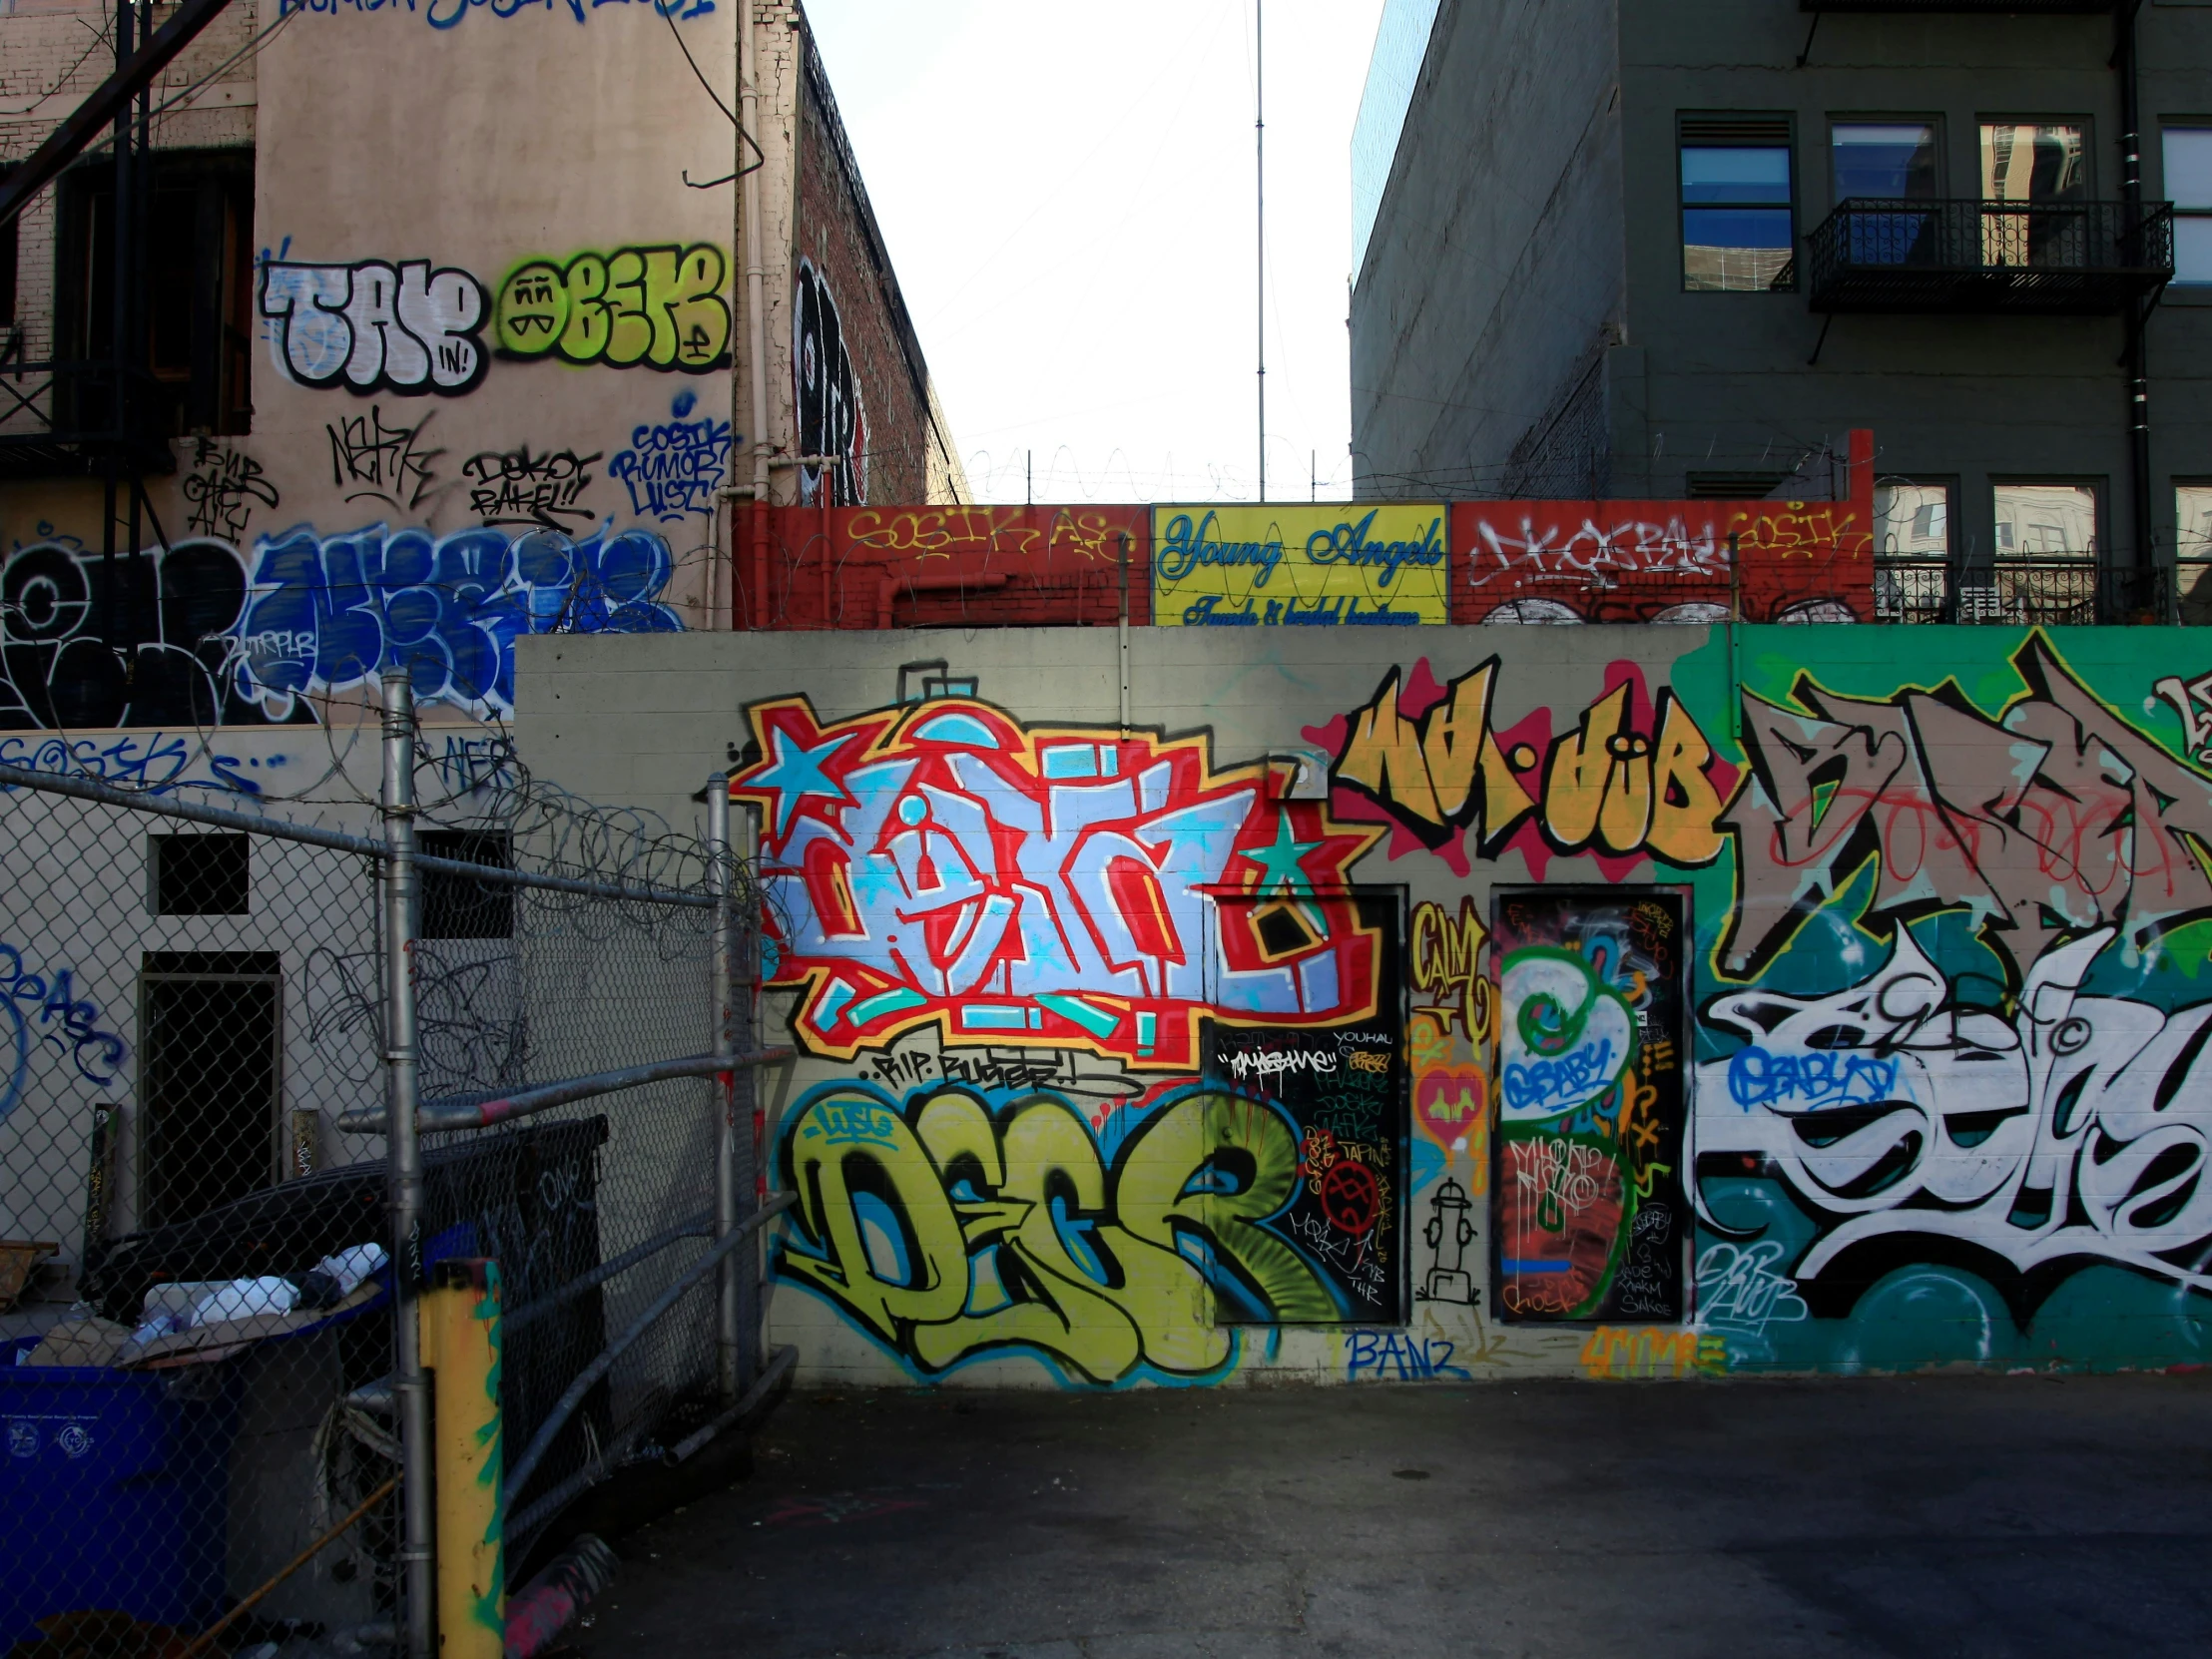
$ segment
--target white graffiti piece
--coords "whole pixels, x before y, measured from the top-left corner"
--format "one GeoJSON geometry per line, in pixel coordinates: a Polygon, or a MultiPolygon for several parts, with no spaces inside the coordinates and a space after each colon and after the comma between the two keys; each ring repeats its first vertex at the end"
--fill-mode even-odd
{"type": "Polygon", "coordinates": [[[2162,699],[2172,707],[2182,722],[2185,747],[2190,756],[2202,763],[2212,754],[2212,673],[2185,682],[2177,676],[2164,677],[2154,683],[2155,699],[2145,699],[2146,714],[2155,710],[2156,699],[2162,699]]]}
{"type": "MultiPolygon", "coordinates": [[[[1958,1006],[1942,976],[1902,926],[1890,961],[1863,982],[1820,998],[1752,990],[1721,995],[1704,1011],[1709,1026],[1745,1041],[1733,1056],[1701,1065],[1697,1130],[1701,1161],[1738,1154],[1760,1159],[1825,1226],[1790,1274],[1810,1289],[1863,1248],[1910,1237],[1916,1260],[1941,1239],[1958,1259],[2026,1274],[2067,1261],[2104,1260],[2200,1290],[2212,1290],[2203,1262],[2212,1245],[2212,1002],[2166,1014],[2146,1002],[2081,992],[2093,963],[2120,931],[2108,925],[2051,948],[2035,961],[2009,1015],[1958,1006]]],[[[1742,1233],[1713,1218],[1701,1187],[1700,1208],[1715,1231],[1741,1240],[1742,1233]]]]}
{"type": "Polygon", "coordinates": [[[1516,953],[1507,963],[1500,982],[1501,1110],[1508,1119],[1541,1119],[1568,1113],[1601,1100],[1612,1089],[1635,1054],[1635,1018],[1618,994],[1598,981],[1582,958],[1571,952],[1536,947],[1516,953]]]}
{"type": "Polygon", "coordinates": [[[1778,1268],[1784,1247],[1776,1241],[1760,1241],[1742,1246],[1722,1241],[1708,1246],[1698,1257],[1696,1269],[1697,1302],[1700,1327],[1741,1340],[1763,1338],[1770,1323],[1803,1323],[1810,1313],[1793,1280],[1778,1268]]]}
{"type": "Polygon", "coordinates": [[[1333,1073],[1337,1068],[1338,1056],[1326,1053],[1284,1050],[1255,1052],[1238,1051],[1228,1057],[1233,1076],[1241,1082],[1255,1076],[1262,1080],[1288,1072],[1308,1070],[1318,1073],[1333,1073]]]}
{"type": "Polygon", "coordinates": [[[489,310],[485,289],[473,275],[453,268],[432,269],[427,261],[314,265],[270,261],[262,266],[260,311],[276,322],[271,345],[278,370],[309,386],[420,393],[460,394],[473,388],[483,376],[488,358],[477,334],[489,310]]]}
{"type": "Polygon", "coordinates": [[[1729,569],[1727,539],[1710,519],[1694,531],[1679,516],[1663,522],[1625,519],[1604,527],[1588,517],[1574,530],[1558,524],[1539,526],[1533,517],[1523,517],[1517,534],[1483,516],[1475,523],[1479,543],[1470,562],[1469,584],[1477,588],[1505,576],[1558,576],[1588,578],[1607,573],[1650,573],[1725,578],[1729,569]]]}

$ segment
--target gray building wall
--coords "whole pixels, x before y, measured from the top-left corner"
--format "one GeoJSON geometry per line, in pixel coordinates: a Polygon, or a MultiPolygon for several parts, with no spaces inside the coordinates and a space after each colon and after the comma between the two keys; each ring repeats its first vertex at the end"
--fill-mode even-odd
{"type": "Polygon", "coordinates": [[[1614,0],[1447,0],[1437,20],[1354,296],[1351,360],[1355,474],[1362,494],[1416,496],[1496,494],[1510,451],[1542,410],[1570,400],[1595,351],[1618,336],[1624,300],[1621,220],[1622,161],[1614,0]]]}
{"type": "MultiPolygon", "coordinates": [[[[1955,552],[1989,548],[1992,478],[2087,479],[2100,485],[2107,548],[2132,546],[2120,317],[1838,315],[1826,336],[1804,288],[1769,294],[1683,291],[1675,121],[1682,111],[1784,113],[1795,123],[1798,245],[1833,210],[1828,123],[1840,116],[1936,118],[1941,127],[1945,195],[1978,196],[1978,123],[1983,117],[2069,117],[2089,124],[2089,194],[2110,201],[2120,196],[2119,99],[2110,15],[1829,14],[1820,18],[1768,0],[1632,0],[1620,7],[1617,37],[1586,28],[1551,41],[1541,72],[1577,89],[1618,62],[1622,343],[1603,364],[1613,495],[1676,497],[1698,472],[1782,470],[1858,425],[1874,429],[1880,473],[1954,481],[1955,552]]],[[[1430,53],[1438,81],[1417,96],[1352,316],[1356,393],[1355,440],[1375,492],[1387,492],[1387,474],[1458,466],[1472,479],[1503,474],[1513,443],[1548,413],[1556,394],[1528,364],[1565,355],[1571,331],[1561,323],[1504,339],[1486,321],[1503,304],[1478,267],[1433,259],[1418,233],[1426,181],[1460,165],[1469,197],[1517,201],[1512,181],[1547,176],[1569,121],[1498,120],[1503,69],[1478,74],[1468,26],[1497,7],[1446,5],[1430,53]],[[1482,403],[1482,417],[1421,423],[1395,409],[1407,396],[1482,403]],[[1397,319],[1405,313],[1456,319],[1452,341],[1410,336],[1397,319]]],[[[2149,322],[2154,538],[2167,553],[2174,543],[2172,483],[2207,471],[2207,289],[2171,289],[2149,322]]],[[[2212,9],[2153,3],[2138,13],[2143,192],[2161,198],[2160,123],[2212,112],[2212,9]]],[[[1521,316],[1546,316],[1600,281],[1587,274],[1518,303],[1521,316]]],[[[1498,267],[1536,269],[1547,256],[1509,242],[1491,256],[1498,267]]],[[[1558,236],[1550,224],[1513,224],[1522,238],[1558,236]]],[[[1574,247],[1595,246],[1595,230],[1577,226],[1574,247]]],[[[1469,202],[1465,215],[1504,212],[1469,202]]]]}

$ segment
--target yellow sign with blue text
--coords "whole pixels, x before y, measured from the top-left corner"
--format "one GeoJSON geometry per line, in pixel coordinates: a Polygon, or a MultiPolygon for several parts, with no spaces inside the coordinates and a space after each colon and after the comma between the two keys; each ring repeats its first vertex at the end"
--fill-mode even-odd
{"type": "Polygon", "coordinates": [[[1436,504],[1160,506],[1153,508],[1153,621],[1162,626],[1372,626],[1442,624],[1449,621],[1445,507],[1436,504]]]}

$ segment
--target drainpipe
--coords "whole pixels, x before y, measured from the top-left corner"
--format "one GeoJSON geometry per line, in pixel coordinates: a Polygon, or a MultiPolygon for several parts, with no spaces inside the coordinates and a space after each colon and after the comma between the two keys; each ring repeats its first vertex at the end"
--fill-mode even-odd
{"type": "MultiPolygon", "coordinates": [[[[2148,607],[2154,588],[2155,555],[2148,414],[2146,328],[2150,304],[2131,299],[2126,313],[2124,363],[2127,391],[2130,489],[2137,588],[2123,610],[2135,614],[2148,607]]],[[[2131,243],[2140,237],[2142,205],[2138,71],[2135,20],[2140,0],[2117,0],[2115,11],[2116,38],[2113,62],[2119,81],[2122,198],[2129,219],[2131,243]]]]}
{"type": "Polygon", "coordinates": [[[765,626],[768,577],[768,517],[771,455],[765,321],[765,242],[761,220],[761,178],[766,162],[760,117],[758,40],[755,0],[741,0],[741,122],[760,148],[759,164],[742,179],[747,318],[753,445],[749,627],[757,630],[765,626]]]}

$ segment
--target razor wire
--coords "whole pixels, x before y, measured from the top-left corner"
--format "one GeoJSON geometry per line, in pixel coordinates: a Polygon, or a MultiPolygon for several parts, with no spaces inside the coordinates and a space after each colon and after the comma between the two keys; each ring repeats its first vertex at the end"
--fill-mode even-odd
{"type": "MultiPolygon", "coordinates": [[[[217,788],[116,786],[86,767],[0,770],[0,1651],[22,1641],[151,1643],[206,1630],[301,1549],[360,1511],[328,1546],[222,1634],[224,1645],[297,1659],[405,1639],[401,1497],[376,1494],[398,1469],[393,1269],[387,1213],[384,850],[376,794],[357,779],[378,748],[333,737],[320,801],[246,800],[217,788]]],[[[749,1071],[726,1103],[714,1076],[680,1075],[423,1141],[422,1268],[447,1258],[496,1258],[513,1327],[503,1353],[501,1399],[509,1456],[543,1439],[526,1481],[509,1493],[509,1561],[518,1570],[570,1501],[628,1464],[694,1444],[732,1409],[717,1373],[717,1124],[752,1122],[749,1071]]],[[[459,771],[414,734],[419,898],[410,931],[422,1103],[453,1105],[716,1051],[717,885],[755,928],[760,896],[750,866],[647,813],[598,807],[529,774],[502,735],[476,743],[459,771]]],[[[750,1211],[755,1187],[751,1134],[737,1136],[733,1183],[750,1211]]],[[[745,1378],[761,1371],[756,1316],[745,1378]]]]}

